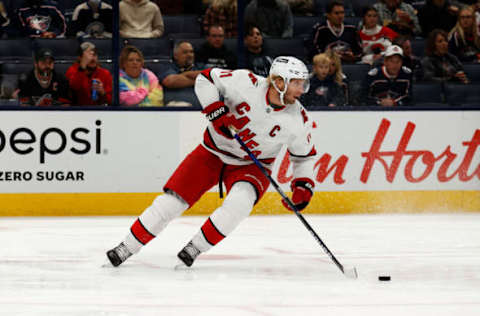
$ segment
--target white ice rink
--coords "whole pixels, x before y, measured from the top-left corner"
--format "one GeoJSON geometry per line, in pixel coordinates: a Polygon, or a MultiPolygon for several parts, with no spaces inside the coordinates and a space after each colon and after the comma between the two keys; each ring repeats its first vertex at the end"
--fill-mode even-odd
{"type": "Polygon", "coordinates": [[[305,216],[326,244],[343,264],[356,266],[360,277],[356,280],[346,279],[339,271],[296,217],[292,214],[283,216],[254,216],[247,219],[226,239],[208,253],[201,255],[190,270],[175,271],[176,254],[199,228],[205,218],[195,217],[182,217],[172,222],[160,236],[118,268],[100,268],[106,259],[104,252],[115,245],[123,238],[134,218],[129,217],[8,218],[0,218],[0,315],[168,315],[248,316],[295,315],[326,315],[383,316],[410,315],[455,316],[480,315],[480,214],[416,215],[305,216]],[[391,282],[377,281],[378,275],[391,275],[391,282]]]}

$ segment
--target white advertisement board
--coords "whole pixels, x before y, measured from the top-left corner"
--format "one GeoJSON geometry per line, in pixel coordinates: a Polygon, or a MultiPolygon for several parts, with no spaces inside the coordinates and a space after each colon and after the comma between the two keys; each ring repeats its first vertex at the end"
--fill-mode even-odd
{"type": "MultiPolygon", "coordinates": [[[[0,193],[15,193],[160,192],[163,185],[182,159],[201,142],[206,122],[201,113],[196,112],[74,111],[2,111],[0,118],[0,193]]],[[[480,111],[452,112],[428,111],[380,112],[310,112],[309,116],[317,125],[313,135],[318,155],[314,172],[318,191],[480,190],[480,111]]],[[[291,178],[291,167],[283,151],[275,163],[273,176],[288,189],[287,184],[291,178]]]]}

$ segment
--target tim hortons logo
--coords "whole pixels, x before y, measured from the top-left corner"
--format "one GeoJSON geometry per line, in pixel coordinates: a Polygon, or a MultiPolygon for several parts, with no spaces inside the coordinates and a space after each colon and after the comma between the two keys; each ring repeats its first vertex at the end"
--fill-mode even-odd
{"type": "MultiPolygon", "coordinates": [[[[429,150],[417,150],[407,149],[416,126],[413,122],[408,122],[395,150],[382,150],[382,145],[391,123],[388,119],[383,119],[378,129],[368,152],[362,152],[361,157],[365,158],[360,178],[360,182],[367,183],[376,161],[382,167],[387,181],[392,183],[398,173],[402,160],[407,159],[403,172],[405,179],[411,183],[419,183],[431,175],[435,167],[439,166],[435,176],[439,182],[447,182],[457,177],[460,181],[465,182],[472,180],[475,176],[480,180],[480,163],[473,168],[471,166],[474,157],[480,144],[480,129],[475,130],[472,140],[461,142],[467,148],[463,157],[451,151],[451,145],[447,145],[444,151],[437,156],[429,150]],[[462,161],[456,169],[451,169],[453,161],[462,161]],[[414,175],[414,170],[420,170],[420,174],[414,175]],[[391,158],[390,163],[384,158],[391,158]]],[[[324,182],[328,175],[333,172],[334,183],[339,185],[346,182],[343,175],[349,159],[348,155],[342,155],[331,164],[332,158],[331,154],[325,153],[315,162],[315,177],[317,182],[324,182]]],[[[278,179],[280,183],[289,183],[294,175],[287,175],[290,163],[288,151],[280,165],[278,173],[278,179]]]]}

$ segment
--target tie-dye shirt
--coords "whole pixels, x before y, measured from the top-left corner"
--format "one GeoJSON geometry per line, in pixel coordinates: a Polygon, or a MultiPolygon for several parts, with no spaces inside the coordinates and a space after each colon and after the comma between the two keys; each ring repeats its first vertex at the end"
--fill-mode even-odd
{"type": "Polygon", "coordinates": [[[142,69],[142,72],[138,78],[132,78],[126,74],[123,70],[120,70],[120,81],[119,85],[120,95],[120,104],[130,106],[163,106],[163,91],[161,86],[149,92],[151,85],[158,84],[158,79],[149,69],[142,69]]]}

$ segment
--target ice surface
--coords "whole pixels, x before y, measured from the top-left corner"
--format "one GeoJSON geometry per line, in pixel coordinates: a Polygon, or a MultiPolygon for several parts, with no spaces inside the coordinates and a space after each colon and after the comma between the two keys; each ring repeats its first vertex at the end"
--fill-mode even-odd
{"type": "Polygon", "coordinates": [[[359,273],[357,281],[345,278],[295,216],[254,216],[247,219],[227,238],[209,252],[200,256],[190,270],[175,270],[176,254],[201,226],[205,217],[181,217],[171,223],[163,233],[140,252],[118,268],[100,268],[106,262],[105,251],[120,243],[133,221],[132,217],[0,218],[0,315],[186,315],[259,316],[282,315],[353,315],[358,316],[395,315],[480,315],[480,214],[457,214],[439,215],[412,215],[304,216],[343,265],[356,267],[359,273]],[[378,275],[391,275],[391,282],[378,282],[378,275]]]}

